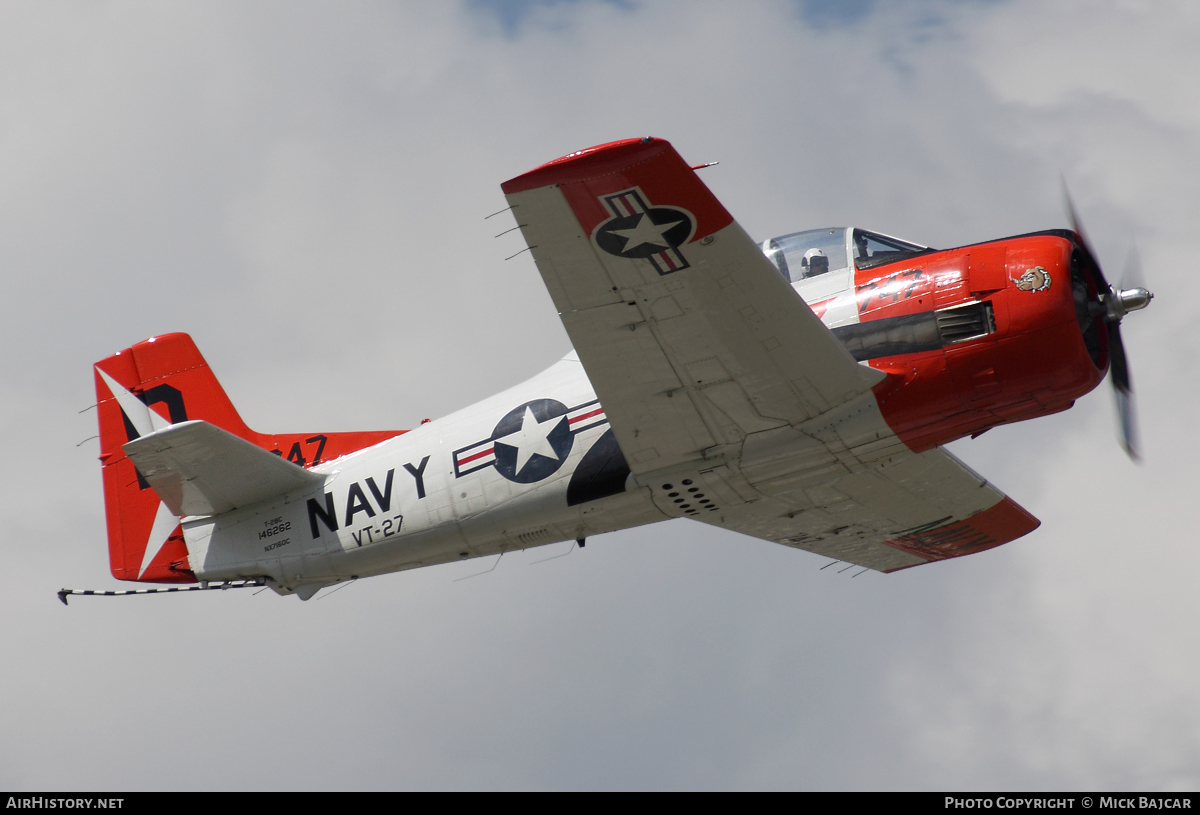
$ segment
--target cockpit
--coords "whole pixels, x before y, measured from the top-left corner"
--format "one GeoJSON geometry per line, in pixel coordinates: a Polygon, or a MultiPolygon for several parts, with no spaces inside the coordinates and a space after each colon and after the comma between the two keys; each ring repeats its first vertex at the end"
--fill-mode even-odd
{"type": "Polygon", "coordinates": [[[855,267],[862,269],[933,251],[928,247],[885,235],[851,227],[844,227],[803,231],[770,239],[761,244],[762,250],[789,282],[798,283],[832,273],[849,271],[855,267]]]}

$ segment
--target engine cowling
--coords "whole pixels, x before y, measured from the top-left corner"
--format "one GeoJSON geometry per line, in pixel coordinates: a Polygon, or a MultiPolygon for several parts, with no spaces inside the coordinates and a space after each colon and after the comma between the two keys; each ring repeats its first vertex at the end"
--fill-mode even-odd
{"type": "Polygon", "coordinates": [[[1064,230],[1034,234],[926,254],[855,271],[855,295],[859,309],[859,325],[833,329],[856,357],[890,375],[875,390],[888,425],[913,449],[923,450],[1003,424],[1063,411],[1102,381],[1109,366],[1109,353],[1101,294],[1089,254],[1078,246],[1073,233],[1064,230]]]}

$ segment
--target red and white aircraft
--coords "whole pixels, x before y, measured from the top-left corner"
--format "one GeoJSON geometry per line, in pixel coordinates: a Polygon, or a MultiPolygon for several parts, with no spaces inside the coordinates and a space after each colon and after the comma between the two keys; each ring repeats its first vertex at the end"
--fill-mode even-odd
{"type": "Polygon", "coordinates": [[[305,599],[341,581],[565,541],[673,518],[689,518],[885,573],[975,553],[1028,534],[1040,522],[940,446],[995,426],[1063,411],[1111,372],[1119,395],[1127,450],[1134,448],[1127,367],[1118,327],[1124,314],[1149,304],[1149,291],[1109,287],[1077,226],[941,251],[854,228],[813,230],[754,243],[667,141],[645,138],[607,144],[565,156],[501,185],[576,350],[548,370],[498,395],[407,432],[259,434],[245,426],[192,341],[184,333],[153,337],[95,364],[111,571],[119,580],[217,586],[260,585],[305,599]]]}

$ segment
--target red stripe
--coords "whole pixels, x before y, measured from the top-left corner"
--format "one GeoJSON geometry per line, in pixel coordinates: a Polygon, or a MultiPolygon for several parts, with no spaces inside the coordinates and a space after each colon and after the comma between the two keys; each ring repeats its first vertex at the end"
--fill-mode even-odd
{"type": "Polygon", "coordinates": [[[634,203],[630,195],[622,195],[617,200],[622,204],[626,211],[626,215],[638,214],[635,208],[634,203]]]}
{"type": "Polygon", "coordinates": [[[597,408],[591,412],[581,415],[569,420],[569,424],[573,424],[580,421],[584,420],[603,413],[604,412],[603,408],[597,408]]]}
{"type": "Polygon", "coordinates": [[[670,270],[673,271],[677,269],[677,264],[673,260],[668,252],[664,251],[658,256],[665,261],[669,267],[670,270]]]}
{"type": "Polygon", "coordinates": [[[824,315],[828,309],[834,302],[837,298],[835,297],[809,305],[810,308],[819,319],[823,318],[824,315]]]}
{"type": "Polygon", "coordinates": [[[495,451],[493,447],[469,457],[461,459],[457,462],[460,466],[491,454],[495,451]]]}

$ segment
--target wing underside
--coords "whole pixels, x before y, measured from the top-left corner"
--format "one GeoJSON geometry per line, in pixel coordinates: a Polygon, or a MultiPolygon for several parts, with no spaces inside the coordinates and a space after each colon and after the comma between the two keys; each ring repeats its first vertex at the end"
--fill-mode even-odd
{"type": "Polygon", "coordinates": [[[942,449],[914,455],[882,419],[872,388],[885,374],[856,362],[666,141],[644,138],[579,151],[502,185],[539,270],[606,413],[631,470],[667,515],[688,517],[887,572],[991,547],[1032,530],[1038,522],[942,449]]]}
{"type": "Polygon", "coordinates": [[[882,375],[857,364],[667,143],[653,140],[611,145],[574,160],[552,164],[506,183],[504,188],[550,294],[590,378],[610,412],[609,418],[632,470],[639,474],[683,463],[742,440],[747,433],[806,421],[870,388],[882,375]]]}
{"type": "Polygon", "coordinates": [[[811,479],[797,479],[789,485],[757,483],[763,498],[699,514],[697,520],[845,562],[887,572],[984,551],[1026,534],[1040,525],[1034,517],[947,452],[938,448],[817,482],[811,479]]]}

